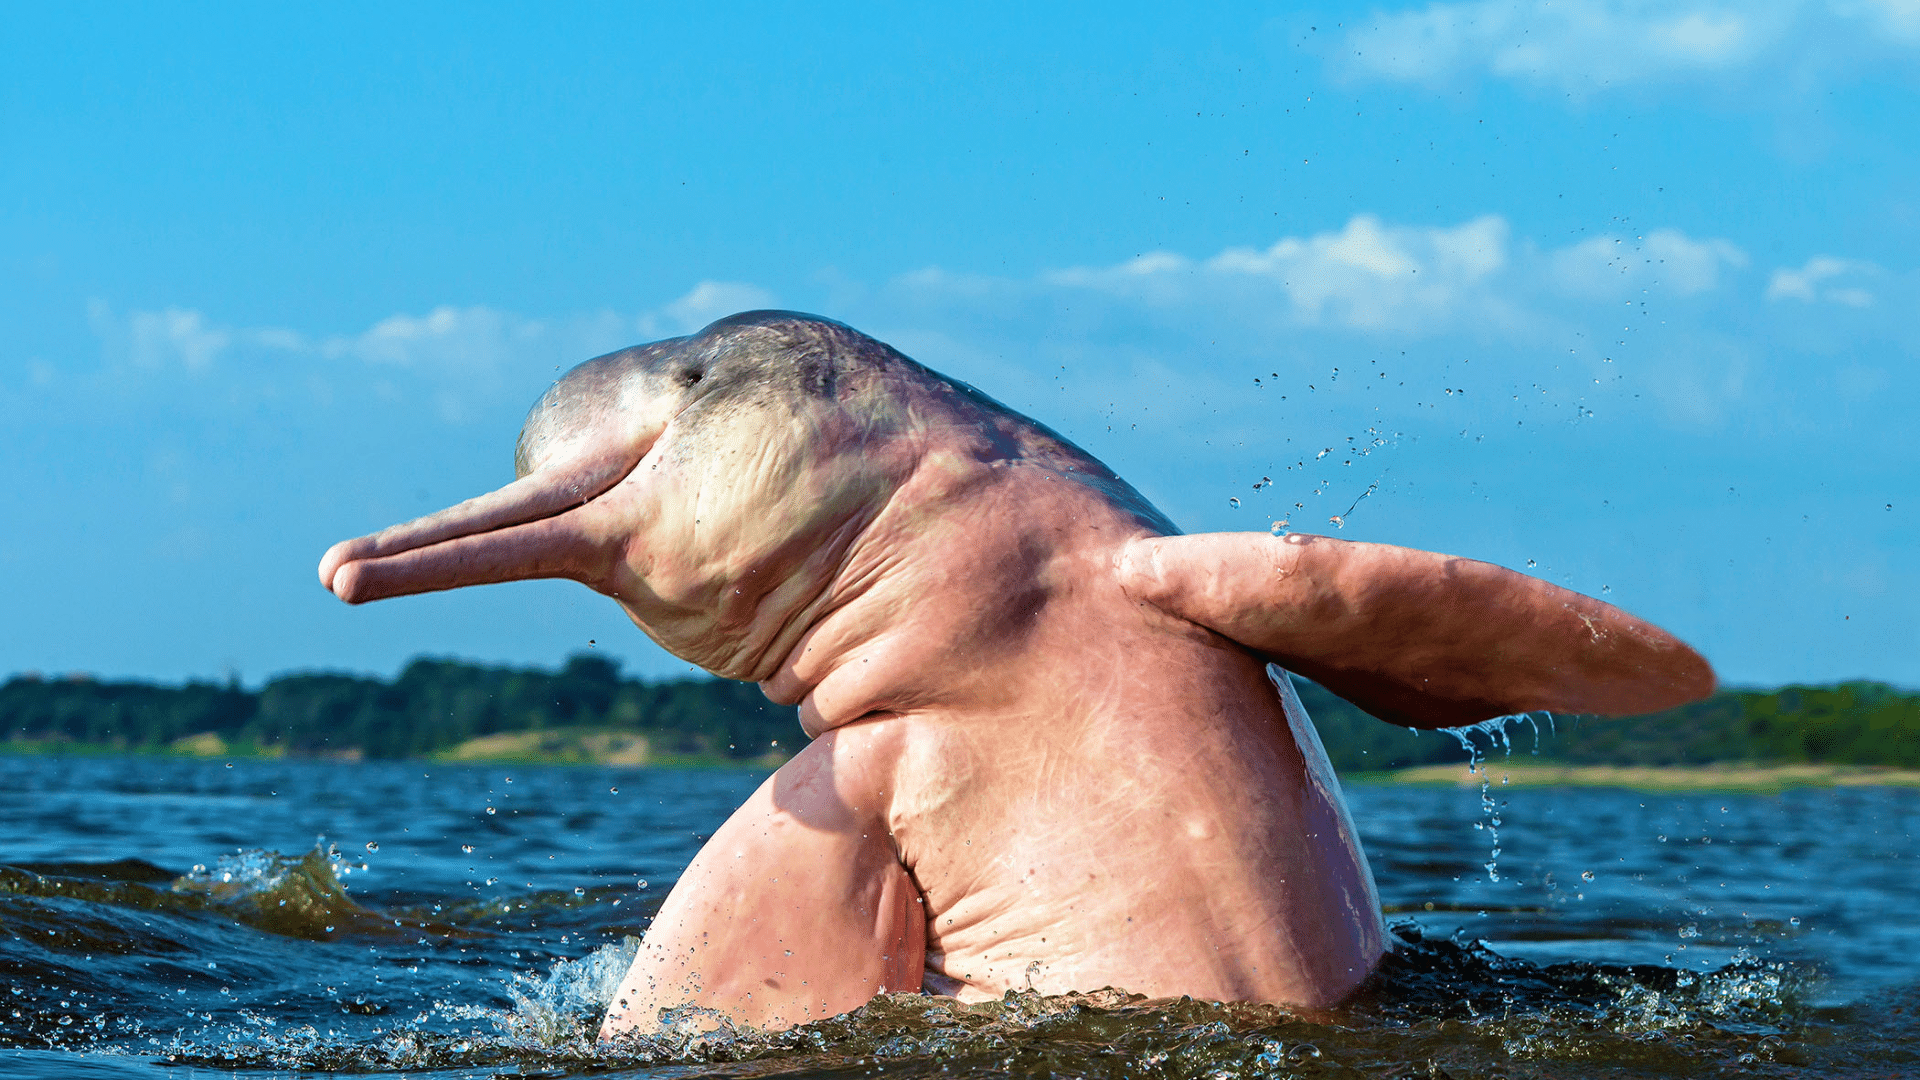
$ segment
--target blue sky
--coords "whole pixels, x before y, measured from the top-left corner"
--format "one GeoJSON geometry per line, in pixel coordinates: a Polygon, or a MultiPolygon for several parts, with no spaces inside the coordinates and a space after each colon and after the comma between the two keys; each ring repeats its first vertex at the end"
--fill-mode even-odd
{"type": "Polygon", "coordinates": [[[0,81],[0,446],[11,490],[0,524],[0,668],[174,679],[324,668],[390,673],[416,653],[550,664],[590,644],[646,675],[680,672],[605,600],[572,583],[524,583],[348,608],[319,590],[312,569],[325,546],[499,485],[524,411],[564,366],[751,306],[787,306],[844,320],[1060,429],[1118,468],[1190,531],[1290,527],[1449,551],[1529,570],[1660,621],[1700,647],[1732,683],[1874,678],[1920,687],[1920,515],[1920,2],[1641,4],[1565,1],[1349,8],[1111,5],[1072,16],[1022,3],[945,15],[893,5],[652,11],[632,6],[9,6],[0,81]]]}

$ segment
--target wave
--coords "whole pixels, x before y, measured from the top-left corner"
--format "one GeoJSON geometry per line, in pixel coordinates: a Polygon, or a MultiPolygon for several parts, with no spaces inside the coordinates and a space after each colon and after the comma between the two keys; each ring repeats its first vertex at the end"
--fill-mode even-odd
{"type": "Polygon", "coordinates": [[[1808,1005],[1817,970],[1741,955],[1704,974],[1660,965],[1538,964],[1506,957],[1466,937],[1429,939],[1412,923],[1399,923],[1383,966],[1352,1001],[1337,1010],[1301,1011],[1265,1005],[1146,998],[1117,989],[1052,997],[1020,991],[981,1005],[916,994],[885,995],[848,1014],[776,1034],[736,1028],[694,1007],[670,1013],[662,1033],[600,1046],[596,1030],[638,941],[612,925],[590,889],[379,908],[347,894],[356,865],[320,844],[301,856],[246,850],[179,874],[140,860],[0,866],[0,918],[13,938],[0,944],[0,1050],[34,1048],[150,1058],[177,1065],[241,1069],[356,1072],[517,1067],[520,1071],[671,1067],[677,1072],[782,1075],[885,1066],[918,1072],[1151,1077],[1374,1074],[1387,1063],[1427,1062],[1426,1075],[1590,1076],[1593,1067],[1679,1077],[1772,1064],[1842,1070],[1852,1061],[1920,1060],[1920,1036],[1910,1018],[1920,990],[1862,1007],[1909,1011],[1907,1020],[1878,1025],[1808,1005]],[[577,955],[559,956],[531,929],[544,923],[585,939],[577,955]]]}
{"type": "MultiPolygon", "coordinates": [[[[347,895],[342,880],[354,869],[334,848],[316,848],[297,858],[259,849],[220,857],[211,869],[199,865],[181,876],[142,860],[130,859],[107,863],[40,863],[0,865],[0,895],[72,900],[136,910],[216,914],[252,928],[287,937],[323,940],[339,932],[382,935],[397,927],[392,919],[359,905],[347,895]]],[[[111,939],[87,943],[110,949],[111,939]]]]}

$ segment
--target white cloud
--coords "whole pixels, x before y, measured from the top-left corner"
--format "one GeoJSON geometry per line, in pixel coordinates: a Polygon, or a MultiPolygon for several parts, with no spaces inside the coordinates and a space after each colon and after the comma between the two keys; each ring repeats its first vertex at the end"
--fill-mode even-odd
{"type": "Polygon", "coordinates": [[[1718,288],[1723,269],[1744,267],[1749,262],[1744,250],[1723,239],[1695,240],[1674,229],[1659,229],[1639,239],[1596,237],[1549,254],[1548,261],[1554,281],[1571,295],[1593,298],[1606,297],[1661,285],[1678,295],[1692,295],[1718,288]]]}
{"type": "Polygon", "coordinates": [[[767,308],[774,304],[772,293],[752,285],[743,283],[703,280],[684,295],[664,306],[660,313],[675,333],[682,334],[694,332],[716,319],[743,311],[767,308]]]}
{"type": "Polygon", "coordinates": [[[603,312],[557,319],[536,319],[483,306],[460,308],[441,306],[422,316],[404,313],[389,316],[359,335],[330,339],[321,346],[328,355],[352,355],[371,362],[431,367],[449,371],[498,371],[529,360],[566,365],[639,342],[696,331],[714,319],[745,310],[770,306],[774,295],[751,284],[707,280],[662,306],[634,315],[603,312]]]}
{"type": "Polygon", "coordinates": [[[226,331],[208,326],[201,312],[172,308],[159,312],[137,312],[129,320],[131,361],[141,366],[156,367],[176,359],[190,371],[203,372],[212,366],[216,358],[231,342],[231,336],[226,331]]]}
{"type": "Polygon", "coordinates": [[[96,299],[88,304],[88,319],[110,359],[148,369],[180,368],[195,374],[206,374],[234,341],[232,330],[211,325],[200,311],[173,307],[158,311],[136,311],[121,320],[104,301],[96,299]]]}
{"type": "Polygon", "coordinates": [[[316,337],[285,327],[244,328],[218,325],[199,310],[171,307],[157,311],[132,311],[121,319],[101,300],[89,305],[89,319],[109,358],[156,371],[176,367],[205,375],[224,357],[254,361],[303,357],[333,362],[349,359],[376,366],[409,369],[448,385],[440,397],[444,415],[462,415],[461,396],[494,385],[505,372],[524,365],[568,365],[627,345],[694,330],[722,315],[773,303],[770,292],[742,283],[702,281],[686,294],[658,307],[631,316],[608,311],[551,319],[532,318],[486,306],[439,306],[423,314],[400,312],[381,319],[360,333],[316,337]]]}
{"type": "Polygon", "coordinates": [[[1043,282],[1056,287],[1091,290],[1161,306],[1235,299],[1290,323],[1372,329],[1417,329],[1452,323],[1465,314],[1486,315],[1494,298],[1483,286],[1508,264],[1508,227],[1504,219],[1491,214],[1451,227],[1389,226],[1370,215],[1358,215],[1337,232],[1282,238],[1264,249],[1235,247],[1200,261],[1169,252],[1150,253],[1110,267],[1074,268],[1045,275],[1043,282]]]}
{"type": "Polygon", "coordinates": [[[422,317],[402,313],[389,316],[356,337],[331,339],[322,347],[329,355],[351,354],[370,362],[411,366],[430,363],[452,367],[495,366],[500,359],[542,336],[546,328],[540,321],[522,319],[485,307],[456,308],[442,305],[422,317]]]}
{"type": "Polygon", "coordinates": [[[1795,68],[1868,55],[1888,46],[1920,45],[1920,0],[1749,0],[1743,3],[1666,3],[1643,0],[1470,0],[1458,3],[1433,3],[1422,9],[1380,13],[1348,33],[1331,59],[1355,76],[1439,84],[1473,73],[1558,89],[1577,96],[1657,82],[1721,79],[1738,72],[1795,68]]]}
{"type": "Polygon", "coordinates": [[[1828,284],[1832,279],[1866,274],[1878,269],[1873,264],[1818,254],[1797,269],[1779,268],[1772,274],[1765,296],[1769,301],[1796,300],[1807,303],[1824,301],[1859,308],[1871,306],[1874,302],[1874,295],[1858,285],[1838,285],[1828,284]]]}
{"type": "MultiPolygon", "coordinates": [[[[1159,251],[1105,267],[1078,267],[1042,275],[1037,287],[1099,293],[1132,303],[1160,308],[1229,309],[1234,319],[1257,324],[1425,334],[1465,328],[1478,332],[1524,332],[1567,299],[1588,300],[1644,290],[1670,296],[1692,296],[1720,288],[1727,270],[1746,266],[1747,255],[1724,239],[1697,239],[1669,228],[1633,238],[1600,237],[1543,253],[1529,244],[1514,245],[1505,219],[1492,214],[1449,226],[1392,225],[1362,214],[1337,231],[1280,239],[1266,248],[1233,247],[1203,259],[1159,251]]],[[[921,271],[911,281],[921,291],[950,287],[969,297],[985,295],[993,284],[921,271]]]]}

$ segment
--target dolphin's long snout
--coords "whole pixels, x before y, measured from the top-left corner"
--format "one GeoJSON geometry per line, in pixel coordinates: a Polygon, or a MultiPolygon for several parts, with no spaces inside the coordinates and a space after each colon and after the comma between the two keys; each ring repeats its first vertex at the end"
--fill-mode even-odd
{"type": "Polygon", "coordinates": [[[626,478],[644,454],[629,453],[592,455],[528,475],[497,490],[418,519],[331,546],[318,564],[321,585],[348,603],[511,580],[576,576],[588,570],[594,547],[580,520],[562,520],[626,478]]]}

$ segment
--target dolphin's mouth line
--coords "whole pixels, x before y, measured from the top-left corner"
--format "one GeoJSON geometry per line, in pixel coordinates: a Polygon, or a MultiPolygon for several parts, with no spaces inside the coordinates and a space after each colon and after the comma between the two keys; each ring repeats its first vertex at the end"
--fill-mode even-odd
{"type": "Polygon", "coordinates": [[[569,515],[588,506],[632,475],[652,450],[658,439],[633,453],[590,455],[533,473],[495,491],[407,523],[333,546],[318,567],[321,584],[349,603],[500,581],[554,577],[588,580],[595,572],[593,538],[569,515]]]}

